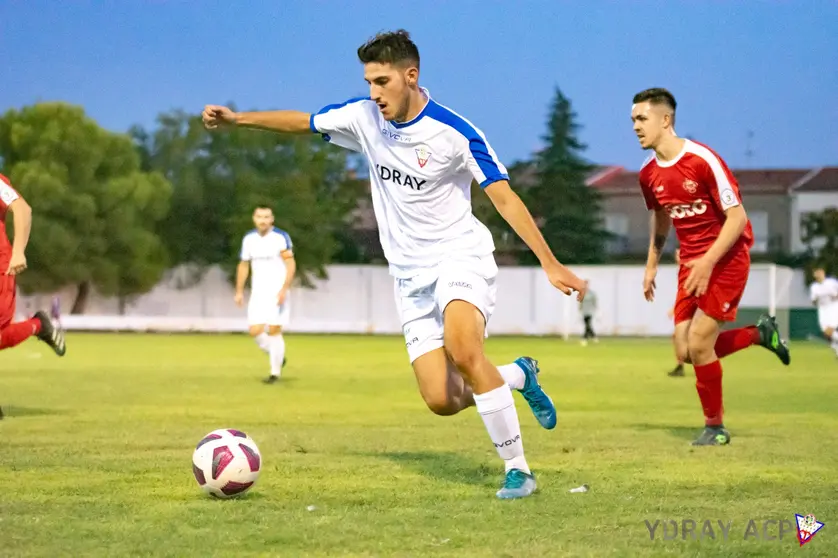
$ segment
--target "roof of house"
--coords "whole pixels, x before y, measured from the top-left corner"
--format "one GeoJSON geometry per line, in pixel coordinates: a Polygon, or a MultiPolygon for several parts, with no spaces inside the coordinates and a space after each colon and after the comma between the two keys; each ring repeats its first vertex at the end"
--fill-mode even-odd
{"type": "MultiPolygon", "coordinates": [[[[736,178],[743,193],[758,194],[786,194],[792,190],[799,191],[824,190],[838,190],[838,167],[828,167],[821,169],[733,169],[733,173],[736,178]]],[[[636,193],[638,186],[638,172],[627,170],[616,165],[591,176],[587,184],[600,190],[605,194],[636,193]]]]}
{"type": "Polygon", "coordinates": [[[812,170],[799,184],[795,184],[791,189],[795,192],[820,192],[829,191],[838,192],[838,167],[821,167],[812,170]]]}

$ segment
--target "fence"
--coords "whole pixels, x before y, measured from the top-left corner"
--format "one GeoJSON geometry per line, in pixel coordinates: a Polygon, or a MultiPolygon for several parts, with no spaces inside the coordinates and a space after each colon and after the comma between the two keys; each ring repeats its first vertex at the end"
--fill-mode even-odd
{"type": "MultiPolygon", "coordinates": [[[[196,284],[183,288],[183,270],[173,271],[151,292],[126,305],[122,314],[117,300],[92,293],[84,315],[65,316],[63,322],[67,329],[189,331],[242,331],[246,329],[245,310],[234,305],[232,287],[220,269],[212,268],[196,284]]],[[[336,265],[328,267],[328,280],[317,281],[315,289],[296,288],[291,294],[291,323],[286,329],[291,332],[397,334],[402,331],[393,296],[393,282],[385,267],[336,265]]],[[[597,294],[599,306],[593,323],[601,336],[669,336],[673,325],[667,314],[675,299],[677,270],[674,265],[663,265],[658,272],[656,301],[648,303],[642,295],[643,266],[577,266],[573,270],[590,281],[590,289],[597,294]]],[[[498,298],[496,311],[489,325],[490,334],[556,335],[567,336],[579,334],[584,330],[575,300],[562,294],[551,286],[542,270],[536,267],[501,267],[498,276],[498,298]]],[[[755,312],[768,310],[777,315],[783,323],[791,307],[808,305],[802,272],[772,265],[753,265],[741,305],[743,316],[750,318],[755,312]]],[[[72,303],[73,290],[19,298],[20,312],[30,312],[37,307],[47,307],[52,296],[59,295],[65,314],[72,303]]]]}

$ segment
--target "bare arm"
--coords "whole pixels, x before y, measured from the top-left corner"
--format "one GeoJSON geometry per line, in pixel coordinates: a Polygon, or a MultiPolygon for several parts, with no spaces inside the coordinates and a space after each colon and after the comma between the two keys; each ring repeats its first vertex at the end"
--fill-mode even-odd
{"type": "Polygon", "coordinates": [[[744,231],[748,220],[746,212],[742,204],[729,208],[725,213],[726,218],[717,238],[705,254],[704,257],[711,261],[714,265],[724,256],[737,241],[744,231]]]}
{"type": "Polygon", "coordinates": [[[312,133],[310,126],[310,114],[305,112],[285,110],[279,110],[275,111],[243,112],[235,113],[235,122],[238,126],[258,129],[282,133],[293,133],[295,134],[312,133]]]}
{"type": "Polygon", "coordinates": [[[488,185],[484,190],[499,213],[515,232],[523,240],[536,256],[543,267],[554,265],[561,265],[552,252],[528,209],[517,194],[512,190],[508,181],[502,180],[488,185]]]}
{"type": "Polygon", "coordinates": [[[236,282],[236,293],[243,293],[244,289],[249,273],[250,264],[246,261],[240,261],[237,267],[236,282]]]}
{"type": "Polygon", "coordinates": [[[295,134],[312,133],[310,122],[311,115],[305,112],[285,110],[249,112],[233,112],[230,108],[219,105],[206,105],[202,113],[202,119],[206,128],[211,129],[232,125],[282,133],[291,133],[295,134]]]}
{"type": "Polygon", "coordinates": [[[282,254],[285,261],[286,269],[286,276],[284,284],[282,288],[284,290],[289,290],[292,284],[293,280],[295,276],[296,268],[296,262],[294,258],[293,253],[288,252],[288,255],[282,254]]]}
{"type": "Polygon", "coordinates": [[[664,209],[656,209],[651,212],[650,225],[650,242],[647,260],[647,268],[652,267],[656,268],[660,260],[671,226],[671,220],[664,209]]]}
{"type": "Polygon", "coordinates": [[[9,210],[14,214],[14,230],[13,253],[23,255],[28,244],[31,230],[32,216],[32,211],[30,206],[23,198],[19,197],[9,205],[9,210]]]}

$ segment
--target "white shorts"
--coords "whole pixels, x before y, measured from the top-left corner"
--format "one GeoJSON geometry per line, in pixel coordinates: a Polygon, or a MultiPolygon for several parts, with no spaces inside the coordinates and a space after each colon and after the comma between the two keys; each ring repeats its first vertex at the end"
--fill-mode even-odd
{"type": "Polygon", "coordinates": [[[487,325],[495,308],[497,291],[496,280],[498,269],[493,256],[489,255],[484,257],[445,262],[436,268],[424,270],[415,276],[407,279],[396,278],[394,288],[397,308],[400,314],[408,354],[411,364],[420,356],[443,346],[443,313],[448,304],[454,300],[463,300],[472,304],[482,313],[487,325]]]}
{"type": "Polygon", "coordinates": [[[830,304],[830,305],[822,307],[818,309],[818,319],[820,328],[822,331],[829,327],[838,329],[838,305],[834,304],[830,304]]]}
{"type": "Polygon", "coordinates": [[[285,301],[281,306],[277,304],[278,293],[267,295],[252,294],[248,303],[247,314],[248,324],[251,326],[256,325],[279,326],[283,327],[287,325],[290,317],[290,302],[287,295],[285,301]]]}

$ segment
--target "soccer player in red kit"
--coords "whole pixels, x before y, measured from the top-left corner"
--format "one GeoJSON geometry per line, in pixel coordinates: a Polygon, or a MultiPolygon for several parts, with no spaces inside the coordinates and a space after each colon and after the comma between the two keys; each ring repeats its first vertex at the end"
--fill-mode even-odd
{"type": "Polygon", "coordinates": [[[27,266],[25,251],[29,238],[31,226],[31,208],[13,187],[7,177],[0,174],[0,350],[12,348],[32,336],[36,336],[50,346],[58,356],[63,356],[66,350],[63,332],[46,312],[39,311],[29,320],[13,323],[15,311],[16,285],[16,276],[23,272],[27,266]],[[5,227],[5,221],[8,211],[14,215],[14,244],[10,244],[5,227]]]}
{"type": "Polygon", "coordinates": [[[651,239],[643,286],[646,300],[653,301],[657,267],[670,227],[674,226],[680,248],[680,260],[678,292],[674,309],[675,341],[679,358],[694,365],[696,386],[705,417],[705,429],[692,445],[723,445],[730,443],[730,435],[723,425],[722,368],[719,359],[752,345],[760,345],[775,353],[786,366],[790,361],[789,350],[779,333],[774,316],[762,315],[756,325],[720,332],[721,323],[733,322],[748,279],[753,232],[741,199],[737,182],[723,160],[706,145],[677,137],[674,129],[676,102],[672,94],[664,89],[654,87],[634,96],[631,116],[634,129],[642,148],[655,151],[639,172],[639,181],[648,209],[652,212],[651,239]]]}

